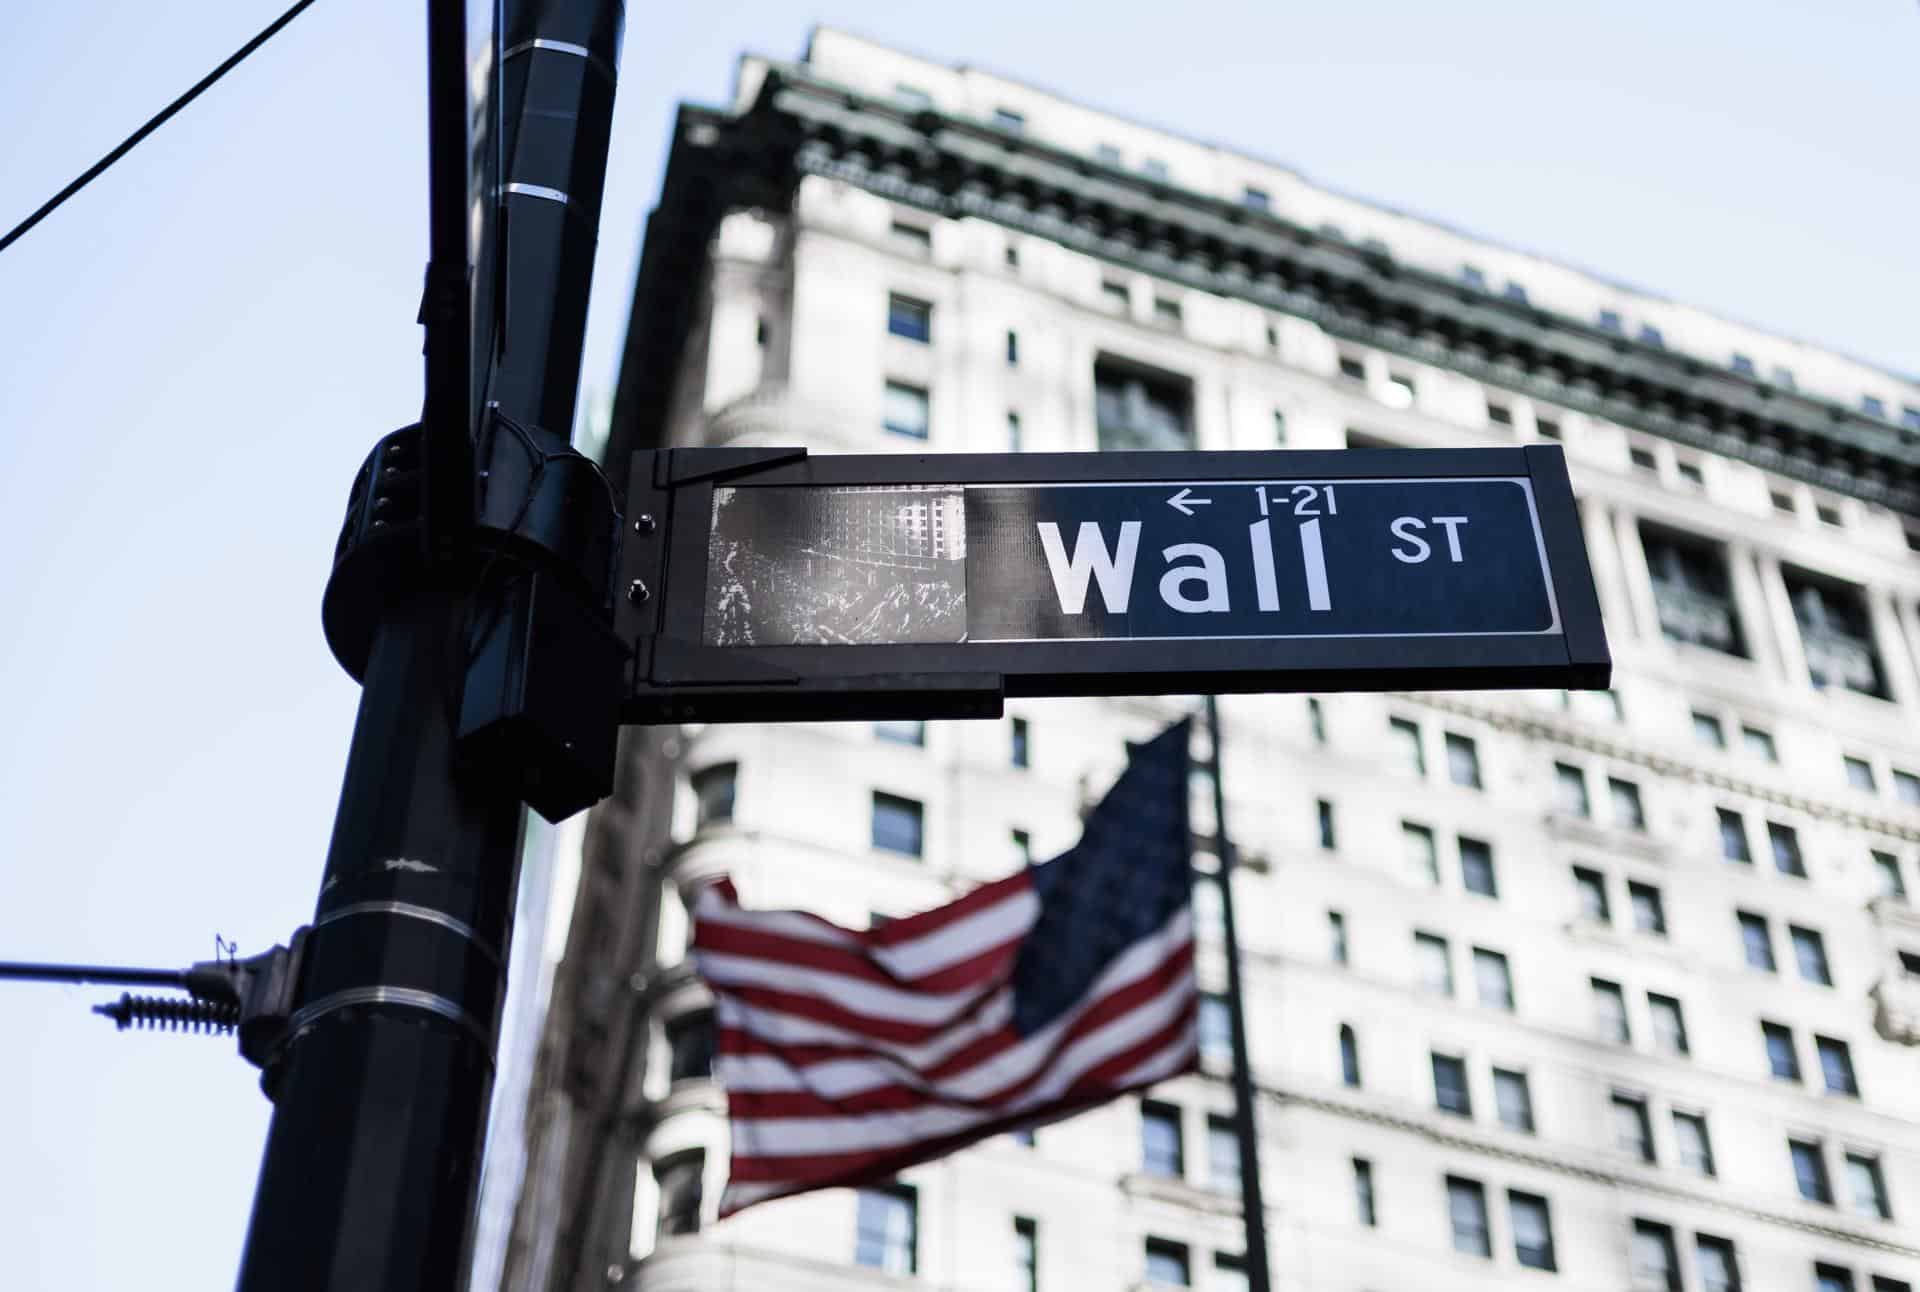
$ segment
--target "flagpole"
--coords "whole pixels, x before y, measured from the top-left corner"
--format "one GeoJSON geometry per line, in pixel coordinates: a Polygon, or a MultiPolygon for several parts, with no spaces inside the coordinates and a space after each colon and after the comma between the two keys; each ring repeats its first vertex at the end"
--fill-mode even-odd
{"type": "Polygon", "coordinates": [[[1217,864],[1214,877],[1220,893],[1227,973],[1227,1003],[1233,1054],[1234,1122],[1241,1167],[1241,1195],[1245,1234],[1245,1260],[1249,1292],[1270,1292],[1271,1286],[1261,1184],[1254,1096],[1246,1031],[1241,963],[1231,884],[1235,853],[1227,828],[1223,781],[1222,732],[1216,696],[1209,694],[1204,699],[1210,746],[1208,766],[1212,783],[1217,864]]]}

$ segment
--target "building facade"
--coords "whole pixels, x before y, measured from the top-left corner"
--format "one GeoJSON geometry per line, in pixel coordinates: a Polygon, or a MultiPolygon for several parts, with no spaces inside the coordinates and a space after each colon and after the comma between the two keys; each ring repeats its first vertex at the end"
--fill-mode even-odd
{"type": "MultiPolygon", "coordinates": [[[[1657,1292],[1912,1292],[1920,1269],[1920,779],[1920,385],[1885,372],[1313,185],[1289,169],[1177,138],[1010,82],[822,29],[799,63],[745,58],[732,106],[681,110],[660,205],[649,222],[609,448],[804,443],[812,452],[981,452],[1564,444],[1617,666],[1612,692],[1232,696],[1222,702],[1230,831],[1247,863],[1235,877],[1275,1286],[1329,1292],[1548,1286],[1657,1292]]],[[[710,1001],[686,964],[686,893],[726,872],[749,905],[805,907],[851,927],[929,906],[1073,842],[1080,813],[1120,768],[1123,747],[1194,707],[1191,699],[1014,701],[1002,723],[787,725],[628,732],[618,794],[592,814],[529,1114],[529,1164],[502,1286],[511,1289],[1209,1288],[1245,1286],[1222,1006],[1202,1010],[1204,1071],[1018,1139],[992,1140],[875,1189],[803,1195],[715,1221],[726,1165],[725,1097],[710,1079],[710,1001]]],[[[877,495],[865,524],[875,551],[943,559],[937,516],[877,495]]],[[[1202,989],[1223,988],[1217,893],[1196,887],[1202,989]]],[[[1210,795],[1195,790],[1196,831],[1213,836],[1210,795]]]]}

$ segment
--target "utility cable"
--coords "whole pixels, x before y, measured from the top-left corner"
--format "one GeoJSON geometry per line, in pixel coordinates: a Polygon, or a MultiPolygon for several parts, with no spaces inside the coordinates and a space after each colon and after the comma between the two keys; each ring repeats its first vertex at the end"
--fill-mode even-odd
{"type": "Polygon", "coordinates": [[[312,4],[315,0],[298,0],[290,8],[192,87],[149,120],[19,224],[0,238],[0,253],[4,251],[90,182],[107,169],[256,50],[312,4]]]}

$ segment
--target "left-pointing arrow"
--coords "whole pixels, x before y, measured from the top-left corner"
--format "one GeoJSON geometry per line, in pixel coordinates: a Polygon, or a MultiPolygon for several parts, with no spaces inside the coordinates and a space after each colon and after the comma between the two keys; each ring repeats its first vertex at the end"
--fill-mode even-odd
{"type": "Polygon", "coordinates": [[[1194,514],[1192,510],[1192,506],[1210,505],[1211,500],[1206,498],[1193,497],[1189,488],[1184,487],[1174,495],[1167,499],[1168,505],[1189,517],[1194,514]]]}

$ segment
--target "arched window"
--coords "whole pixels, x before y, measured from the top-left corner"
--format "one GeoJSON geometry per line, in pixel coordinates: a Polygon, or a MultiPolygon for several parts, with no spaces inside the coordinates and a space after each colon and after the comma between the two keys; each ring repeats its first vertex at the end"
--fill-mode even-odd
{"type": "Polygon", "coordinates": [[[1362,1083],[1360,1063],[1355,1032],[1351,1025],[1342,1024],[1339,1030],[1339,1043],[1342,1078],[1345,1085],[1355,1088],[1360,1087],[1362,1083]]]}

